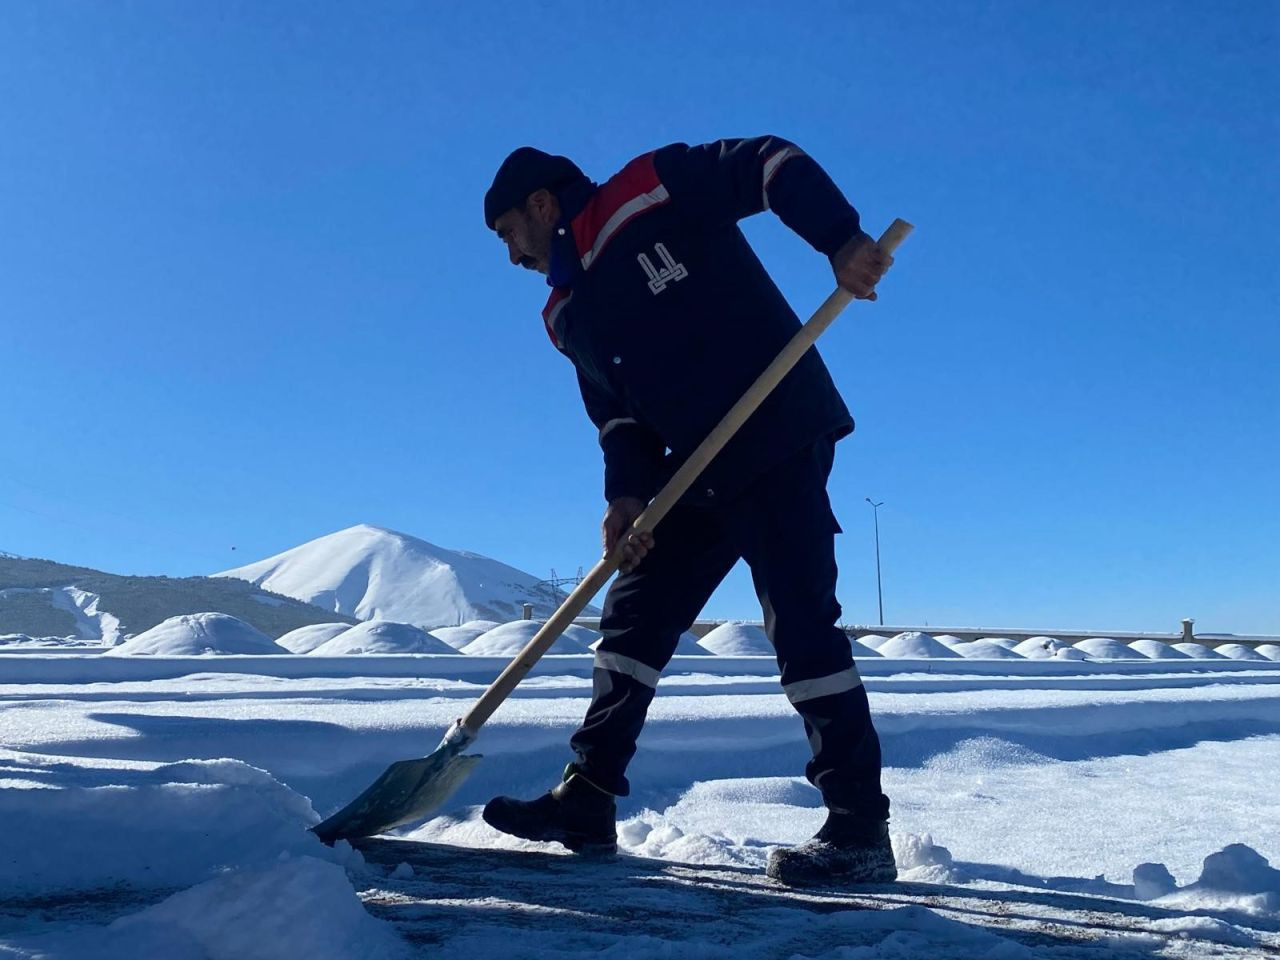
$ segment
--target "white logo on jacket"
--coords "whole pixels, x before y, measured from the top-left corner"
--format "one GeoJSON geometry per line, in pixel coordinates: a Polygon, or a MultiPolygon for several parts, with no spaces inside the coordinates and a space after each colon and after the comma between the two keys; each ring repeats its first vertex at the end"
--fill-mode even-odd
{"type": "Polygon", "coordinates": [[[676,262],[663,243],[657,243],[655,249],[657,255],[663,266],[657,268],[647,254],[642,253],[638,255],[638,260],[649,279],[648,284],[649,288],[655,296],[665,290],[669,282],[676,282],[688,276],[688,271],[684,265],[676,262]]]}

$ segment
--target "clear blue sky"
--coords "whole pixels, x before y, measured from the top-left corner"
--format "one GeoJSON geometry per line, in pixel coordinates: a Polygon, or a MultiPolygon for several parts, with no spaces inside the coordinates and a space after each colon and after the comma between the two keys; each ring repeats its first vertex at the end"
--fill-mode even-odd
{"type": "MultiPolygon", "coordinates": [[[[876,234],[896,215],[918,224],[875,305],[854,304],[821,345],[860,426],[840,447],[833,482],[846,621],[876,620],[870,496],[879,499],[888,622],[1168,630],[1189,615],[1206,631],[1280,631],[1280,299],[1279,262],[1280,50],[1275,3],[661,3],[96,3],[12,0],[0,8],[0,549],[122,572],[186,575],[233,567],[358,522],[376,523],[542,573],[589,567],[598,556],[600,457],[568,366],[541,331],[542,279],[511,267],[481,219],[481,197],[503,155],[524,142],[569,154],[600,180],[634,155],[672,141],[774,133],[794,139],[828,168],[876,234]]],[[[833,286],[825,260],[766,214],[747,223],[748,233],[798,312],[806,317],[833,286]]],[[[759,616],[747,577],[737,570],[707,608],[711,616],[759,616]]]]}

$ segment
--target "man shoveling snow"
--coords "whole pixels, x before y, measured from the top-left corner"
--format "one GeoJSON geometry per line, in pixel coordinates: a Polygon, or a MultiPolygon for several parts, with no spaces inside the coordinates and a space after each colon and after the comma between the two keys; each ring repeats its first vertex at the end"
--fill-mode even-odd
{"type": "Polygon", "coordinates": [[[485,198],[485,221],[508,247],[510,262],[547,275],[552,291],[543,315],[551,342],[573,362],[587,413],[600,432],[607,506],[602,528],[606,557],[621,541],[624,559],[605,599],[590,707],[571,744],[576,757],[552,791],[530,802],[499,796],[486,805],[483,818],[496,829],[531,840],[553,840],[581,853],[615,851],[615,798],[630,793],[626,773],[661,672],[711,594],[740,557],[747,561],[781,670],[783,691],[802,718],[813,754],[805,775],[822,794],[829,816],[813,840],[770,856],[767,875],[790,884],[886,882],[897,877],[887,827],[889,803],[880,786],[880,747],[847,637],[838,627],[834,536],[839,530],[826,491],[836,441],[853,431],[853,421],[816,349],[808,350],[664,519],[657,537],[631,529],[651,498],[801,327],[736,224],[767,208],[831,261],[838,284],[859,299],[870,300],[893,258],[860,228],[858,215],[823,170],[796,146],[773,136],[695,146],[674,144],[637,158],[599,187],[568,159],[523,146],[506,158],[485,198]]]}

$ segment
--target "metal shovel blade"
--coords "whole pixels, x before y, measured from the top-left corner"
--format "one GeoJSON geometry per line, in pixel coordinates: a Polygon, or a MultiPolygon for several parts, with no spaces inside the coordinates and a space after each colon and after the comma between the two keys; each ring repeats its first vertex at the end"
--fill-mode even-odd
{"type": "Polygon", "coordinates": [[[425,817],[444,803],[459,787],[482,757],[478,755],[460,755],[465,743],[451,742],[447,736],[432,754],[422,758],[392,763],[374,783],[344,808],[311,829],[326,845],[341,839],[351,839],[369,836],[425,817]]]}

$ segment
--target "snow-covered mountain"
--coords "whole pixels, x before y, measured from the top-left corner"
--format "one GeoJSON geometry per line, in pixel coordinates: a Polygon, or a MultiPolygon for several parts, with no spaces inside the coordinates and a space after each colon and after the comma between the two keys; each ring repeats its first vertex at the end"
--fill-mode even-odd
{"type": "Polygon", "coordinates": [[[386,619],[430,628],[455,625],[478,619],[506,622],[521,617],[523,603],[532,603],[534,617],[549,617],[560,603],[556,593],[536,577],[493,559],[469,552],[446,549],[402,533],[362,524],[320,538],[258,562],[214,575],[247,580],[260,587],[340,613],[367,619],[386,619]]]}

